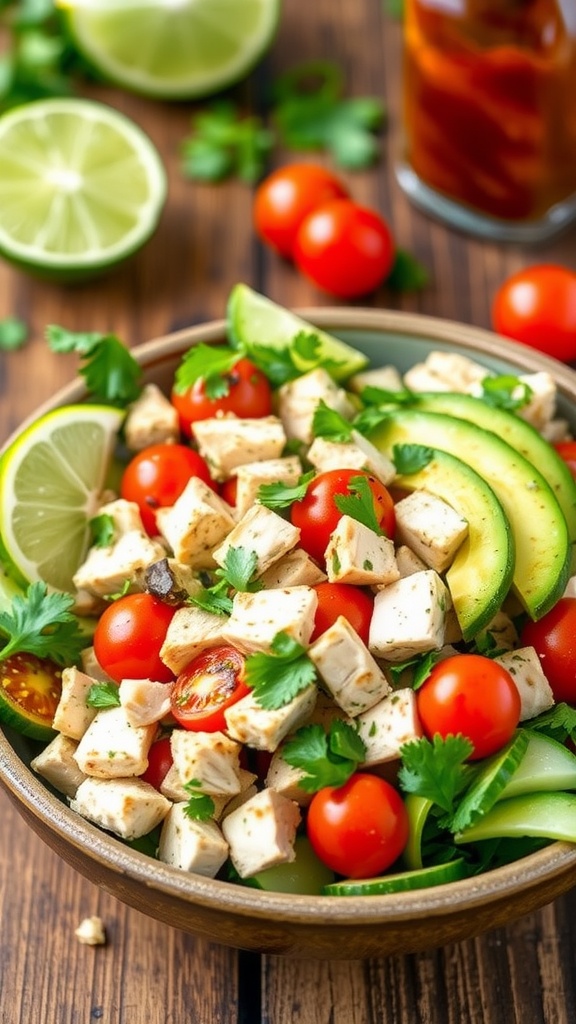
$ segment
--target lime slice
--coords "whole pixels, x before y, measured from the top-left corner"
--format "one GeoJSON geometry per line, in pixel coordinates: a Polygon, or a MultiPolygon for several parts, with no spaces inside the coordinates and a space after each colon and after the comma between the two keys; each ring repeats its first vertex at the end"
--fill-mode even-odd
{"type": "MultiPolygon", "coordinates": [[[[233,287],[228,300],[227,313],[228,332],[232,343],[246,350],[248,356],[253,349],[262,348],[283,349],[289,347],[299,333],[313,334],[318,342],[318,356],[334,379],[338,381],[343,381],[366,366],[368,362],[367,355],[307,322],[282,306],[277,304],[244,284],[238,284],[233,287]]],[[[305,372],[315,364],[294,358],[300,371],[305,372]]]]}
{"type": "Polygon", "coordinates": [[[130,120],[108,106],[83,99],[47,99],[22,105],[0,117],[0,253],[12,262],[39,274],[64,280],[89,277],[120,262],[140,248],[155,230],[166,198],[166,177],[162,161],[148,136],[130,120]]]}
{"type": "Polygon", "coordinates": [[[67,592],[74,592],[72,577],[85,555],[90,539],[89,520],[96,514],[124,412],[110,407],[92,405],[60,407],[40,418],[27,428],[5,452],[0,462],[0,530],[4,551],[25,581],[44,580],[49,587],[67,592]]]}
{"type": "Polygon", "coordinates": [[[168,99],[194,98],[216,92],[244,77],[271,44],[279,18],[280,0],[57,0],[56,6],[66,11],[69,30],[78,49],[103,75],[125,88],[154,97],[168,99]]]}

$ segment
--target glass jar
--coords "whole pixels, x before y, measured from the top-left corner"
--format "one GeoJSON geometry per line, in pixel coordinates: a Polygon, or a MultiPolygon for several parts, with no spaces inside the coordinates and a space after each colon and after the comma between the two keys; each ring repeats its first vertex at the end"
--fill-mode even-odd
{"type": "Polygon", "coordinates": [[[405,136],[404,160],[397,168],[398,181],[417,206],[458,228],[483,237],[501,240],[536,242],[546,240],[576,218],[576,0],[405,0],[403,113],[405,136]]]}

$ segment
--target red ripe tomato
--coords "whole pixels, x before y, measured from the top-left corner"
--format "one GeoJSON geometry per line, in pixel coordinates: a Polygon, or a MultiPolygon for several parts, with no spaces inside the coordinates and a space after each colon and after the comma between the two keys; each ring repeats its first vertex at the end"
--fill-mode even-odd
{"type": "Polygon", "coordinates": [[[417,707],[425,734],[430,738],[436,734],[443,736],[461,734],[470,740],[474,748],[470,760],[486,757],[496,752],[510,740],[519,722],[521,704],[519,692],[509,672],[492,659],[476,654],[459,654],[437,663],[417,694],[417,707]]]}
{"type": "Polygon", "coordinates": [[[235,507],[237,499],[237,476],[232,476],[222,483],[220,487],[220,494],[224,501],[226,501],[230,506],[235,507]]]}
{"type": "Polygon", "coordinates": [[[341,787],[326,787],[317,792],[312,799],[307,814],[307,835],[316,854],[325,864],[341,875],[352,878],[372,877],[381,873],[393,864],[403,851],[408,839],[409,827],[407,811],[400,795],[392,785],[377,776],[366,773],[356,773],[341,787]]]}
{"type": "Polygon", "coordinates": [[[533,646],[540,659],[543,671],[550,684],[556,701],[563,701],[576,706],[576,598],[566,597],[560,599],[554,607],[537,622],[528,622],[524,627],[521,634],[521,645],[533,646]]]}
{"type": "Polygon", "coordinates": [[[331,535],[343,513],[339,510],[335,501],[335,495],[353,495],[354,478],[366,477],[373,497],[376,516],[382,529],[388,537],[392,537],[395,529],[395,516],[393,503],[387,488],[374,477],[364,472],[352,469],[338,469],[320,473],[309,482],[304,498],[291,506],[291,522],[301,530],[300,543],[309,555],[321,564],[331,535]]]}
{"type": "Polygon", "coordinates": [[[318,599],[314,628],[311,638],[311,643],[334,623],[339,616],[343,615],[365,643],[368,644],[370,623],[373,610],[373,596],[359,587],[342,583],[323,582],[314,586],[318,599]]]}
{"type": "Polygon", "coordinates": [[[320,205],[332,199],[347,197],[348,191],[335,175],[320,165],[301,163],[296,163],[279,168],[262,181],[256,191],[253,212],[255,228],[261,240],[270,245],[286,258],[292,257],[297,230],[306,216],[320,205]]]}
{"type": "Polygon", "coordinates": [[[156,520],[156,512],[158,508],[172,506],[181,494],[192,477],[198,477],[208,484],[214,486],[207,463],[198,453],[188,446],[176,444],[157,444],[142,450],[127,465],[122,477],[120,488],[121,497],[138,505],[144,527],[151,536],[157,533],[156,520]]]}
{"type": "Polygon", "coordinates": [[[215,732],[226,728],[225,711],[249,692],[244,676],[245,658],[239,651],[229,645],[220,645],[199,654],[180,674],[171,689],[171,708],[173,716],[183,728],[195,731],[215,732]]]}
{"type": "Polygon", "coordinates": [[[379,214],[348,199],[335,199],[316,208],[303,220],[297,233],[293,254],[296,265],[313,283],[326,292],[341,298],[355,298],[372,292],[386,279],[392,268],[395,255],[394,241],[389,226],[379,214]]]}
{"type": "Polygon", "coordinates": [[[191,387],[181,391],[174,387],[171,394],[171,401],[179,413],[181,430],[187,437],[191,436],[191,424],[201,420],[211,418],[219,412],[232,413],[240,417],[255,418],[267,416],[272,412],[271,386],[265,375],[248,359],[240,358],[226,377],[228,388],[227,393],[218,398],[212,398],[206,394],[205,381],[200,378],[191,387]]]}
{"type": "Polygon", "coordinates": [[[176,610],[148,593],[135,593],[119,598],[107,607],[98,621],[93,640],[95,655],[102,668],[117,683],[126,678],[135,679],[149,679],[160,682],[169,682],[174,678],[173,674],[160,658],[160,653],[168,628],[176,610]]]}
{"type": "Polygon", "coordinates": [[[159,791],[165,778],[173,763],[173,759],[170,740],[170,736],[164,736],[152,744],[148,753],[148,765],[146,770],[140,777],[159,791]]]}
{"type": "Polygon", "coordinates": [[[529,267],[518,272],[505,281],[495,294],[492,309],[493,327],[497,332],[538,350],[561,361],[570,361],[576,359],[576,272],[561,266],[550,264],[543,264],[529,267]]]}
{"type": "Polygon", "coordinates": [[[573,477],[576,479],[576,441],[568,441],[564,442],[559,442],[554,445],[555,449],[567,465],[573,477]]]}

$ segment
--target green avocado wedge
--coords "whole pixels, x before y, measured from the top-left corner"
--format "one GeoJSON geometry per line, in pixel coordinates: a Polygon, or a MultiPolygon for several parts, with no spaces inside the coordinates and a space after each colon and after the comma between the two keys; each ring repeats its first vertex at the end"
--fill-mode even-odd
{"type": "Polygon", "coordinates": [[[443,413],[469,421],[484,429],[492,431],[509,444],[535,466],[546,479],[553,491],[564,514],[572,547],[572,567],[576,569],[576,483],[565,462],[539,432],[529,423],[513,412],[492,406],[480,399],[467,394],[440,392],[415,394],[416,408],[432,412],[443,413]]]}
{"type": "Polygon", "coordinates": [[[432,458],[418,472],[396,476],[395,482],[403,491],[425,490],[445,500],[468,522],[468,535],[460,546],[445,576],[464,640],[470,640],[490,622],[500,607],[511,586],[514,568],[514,541],[508,520],[494,492],[471,467],[454,456],[439,450],[434,450],[432,458]]]}
{"type": "Polygon", "coordinates": [[[443,450],[464,461],[481,476],[496,494],[510,523],[514,539],[515,559],[513,590],[532,619],[540,619],[563,594],[570,571],[571,547],[565,517],[549,484],[533,465],[496,434],[454,416],[411,409],[392,410],[370,434],[370,441],[391,458],[396,444],[420,444],[443,450]]]}

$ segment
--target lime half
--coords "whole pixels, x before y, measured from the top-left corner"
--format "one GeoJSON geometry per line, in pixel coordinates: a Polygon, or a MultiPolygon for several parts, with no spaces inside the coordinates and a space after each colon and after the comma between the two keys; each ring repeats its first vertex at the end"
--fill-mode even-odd
{"type": "Polygon", "coordinates": [[[86,277],[115,265],[139,249],[155,230],[166,199],[166,177],[162,161],[148,136],[135,123],[107,105],[82,99],[48,99],[25,104],[0,116],[0,253],[14,263],[42,274],[63,280],[86,277]]]}
{"type": "Polygon", "coordinates": [[[40,418],[24,431],[5,452],[0,461],[0,527],[3,550],[24,581],[44,580],[52,589],[74,592],[72,576],[84,558],[90,541],[89,519],[96,515],[124,413],[111,407],[91,405],[73,405],[59,408],[40,418]]]}
{"type": "Polygon", "coordinates": [[[77,48],[106,77],[125,88],[150,96],[167,99],[183,99],[209,95],[243,78],[263,54],[272,41],[279,18],[280,0],[57,0],[57,6],[66,12],[69,29],[77,48]]]}

